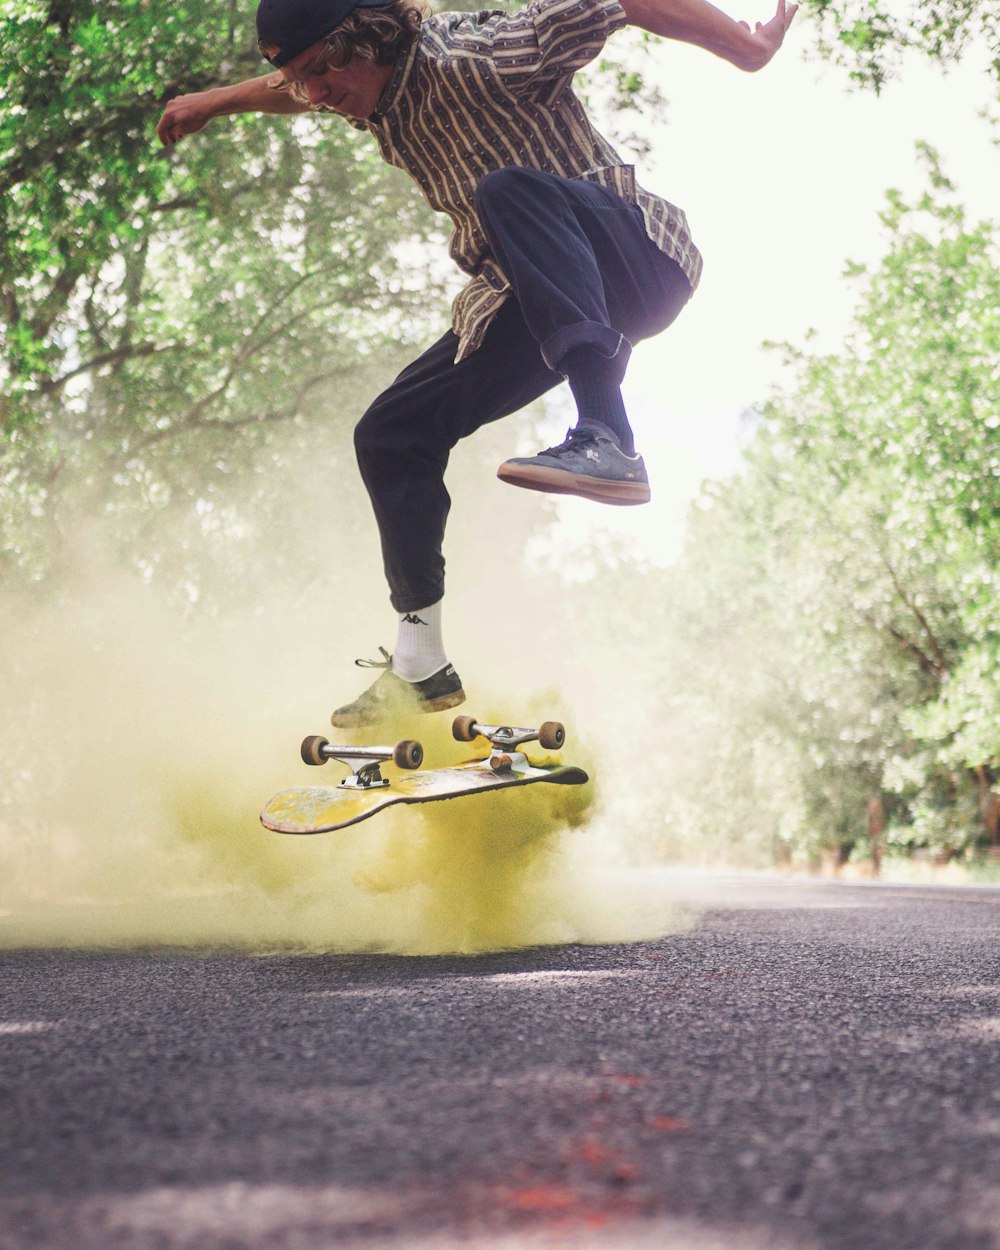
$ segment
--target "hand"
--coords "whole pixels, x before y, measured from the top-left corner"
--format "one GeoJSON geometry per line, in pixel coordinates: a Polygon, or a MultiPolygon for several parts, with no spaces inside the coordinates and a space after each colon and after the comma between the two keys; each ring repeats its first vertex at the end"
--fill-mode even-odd
{"type": "Polygon", "coordinates": [[[164,146],[172,146],[182,138],[201,130],[216,114],[210,102],[210,91],[177,96],[169,101],[156,127],[156,134],[164,146]]]}
{"type": "Polygon", "coordinates": [[[766,23],[757,22],[754,30],[744,21],[737,24],[750,35],[750,41],[746,46],[746,52],[741,51],[739,60],[735,62],[739,68],[752,72],[760,69],[767,65],[781,46],[785,35],[799,7],[797,2],[786,9],[785,0],[779,0],[775,16],[766,23]]]}

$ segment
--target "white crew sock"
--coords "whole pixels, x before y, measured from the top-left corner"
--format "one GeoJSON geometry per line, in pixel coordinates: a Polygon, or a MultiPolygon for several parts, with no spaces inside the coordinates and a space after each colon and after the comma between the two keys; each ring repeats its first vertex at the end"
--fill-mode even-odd
{"type": "Polygon", "coordinates": [[[399,615],[399,621],[396,645],[393,652],[392,671],[405,681],[415,682],[425,680],[448,663],[443,644],[441,621],[442,599],[430,606],[399,615]]]}

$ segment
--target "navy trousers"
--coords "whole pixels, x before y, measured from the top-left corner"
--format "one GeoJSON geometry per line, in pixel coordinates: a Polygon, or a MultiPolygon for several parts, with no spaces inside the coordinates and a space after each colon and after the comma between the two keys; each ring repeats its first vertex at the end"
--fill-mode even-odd
{"type": "Polygon", "coordinates": [[[494,255],[514,291],[500,309],[479,349],[456,365],[457,338],[450,330],[409,366],[371,406],[355,428],[355,448],[362,477],[375,511],[392,606],[401,613],[433,604],[444,594],[443,536],[451,501],[443,480],[450,452],[458,441],[486,424],[518,411],[561,382],[560,361],[573,349],[589,346],[619,363],[618,376],[623,377],[632,343],[654,335],[671,323],[691,296],[690,286],[679,266],[659,250],[645,232],[641,211],[599,184],[513,166],[486,175],[476,190],[475,206],[494,255]]]}

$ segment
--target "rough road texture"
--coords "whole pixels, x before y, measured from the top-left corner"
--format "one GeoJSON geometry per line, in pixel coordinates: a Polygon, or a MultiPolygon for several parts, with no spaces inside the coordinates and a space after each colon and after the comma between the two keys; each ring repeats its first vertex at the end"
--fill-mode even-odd
{"type": "Polygon", "coordinates": [[[478,958],[292,957],[21,953],[0,955],[0,1246],[5,1250],[303,1250],[391,1247],[655,1247],[659,1250],[986,1250],[1000,1246],[1000,891],[913,889],[731,880],[699,889],[708,909],[691,931],[645,945],[533,950],[478,958]]]}

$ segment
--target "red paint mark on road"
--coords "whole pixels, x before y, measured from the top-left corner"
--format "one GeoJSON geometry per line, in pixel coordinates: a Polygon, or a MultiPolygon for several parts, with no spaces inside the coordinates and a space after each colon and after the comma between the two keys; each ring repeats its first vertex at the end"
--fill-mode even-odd
{"type": "Polygon", "coordinates": [[[513,1190],[510,1196],[510,1204],[517,1209],[528,1211],[550,1213],[565,1213],[579,1205],[580,1199],[576,1191],[569,1187],[557,1184],[541,1184],[513,1190]]]}
{"type": "Polygon", "coordinates": [[[619,1151],[607,1147],[592,1138],[587,1138],[567,1151],[566,1159],[571,1163],[582,1163],[596,1179],[602,1179],[616,1186],[624,1186],[633,1183],[639,1175],[639,1168],[619,1151]]]}
{"type": "Polygon", "coordinates": [[[666,1132],[678,1132],[688,1130],[693,1127],[691,1123],[683,1119],[662,1115],[655,1116],[650,1122],[651,1127],[666,1132]]]}
{"type": "Polygon", "coordinates": [[[592,1140],[585,1140],[577,1149],[575,1154],[578,1159],[590,1165],[599,1165],[608,1162],[612,1157],[612,1153],[599,1143],[592,1140]]]}
{"type": "Polygon", "coordinates": [[[511,1208],[534,1216],[550,1234],[566,1237],[582,1227],[590,1229],[603,1229],[617,1221],[633,1217],[636,1209],[633,1203],[622,1198],[603,1199],[595,1195],[582,1193],[571,1187],[556,1183],[542,1183],[508,1191],[508,1203],[511,1208]]]}

